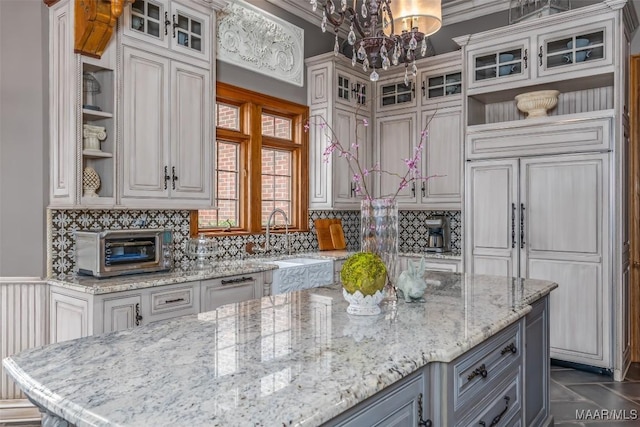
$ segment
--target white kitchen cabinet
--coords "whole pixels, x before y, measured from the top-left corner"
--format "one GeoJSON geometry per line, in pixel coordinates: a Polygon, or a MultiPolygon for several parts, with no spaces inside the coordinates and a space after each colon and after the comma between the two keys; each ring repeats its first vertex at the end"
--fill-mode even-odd
{"type": "Polygon", "coordinates": [[[197,3],[186,0],[181,1],[171,0],[136,0],[125,8],[123,15],[123,28],[124,42],[142,48],[146,45],[157,46],[163,50],[182,55],[186,55],[209,63],[211,56],[211,12],[197,3]]]}
{"type": "Polygon", "coordinates": [[[215,279],[210,279],[201,281],[201,311],[211,311],[225,304],[234,303],[262,297],[263,295],[263,280],[261,274],[248,274],[244,275],[215,279]]]}
{"type": "Polygon", "coordinates": [[[599,367],[612,372],[615,380],[621,380],[630,362],[628,334],[629,287],[625,272],[629,263],[629,240],[627,222],[628,180],[626,170],[629,131],[628,64],[630,39],[637,23],[627,2],[607,1],[455,39],[461,45],[467,64],[463,86],[466,148],[465,207],[465,269],[470,272],[551,279],[560,285],[550,298],[551,358],[599,367]],[[557,106],[547,112],[547,117],[528,118],[516,108],[515,95],[541,89],[560,90],[557,106]]]}
{"type": "Polygon", "coordinates": [[[439,109],[445,107],[454,106],[461,107],[463,86],[462,59],[461,50],[430,57],[419,66],[420,72],[420,81],[421,99],[420,104],[423,108],[432,109],[439,109]]]}
{"type": "Polygon", "coordinates": [[[122,204],[135,206],[196,208],[212,206],[212,190],[211,109],[212,99],[211,76],[208,70],[166,58],[166,57],[124,46],[124,110],[123,124],[124,132],[122,168],[122,204]]]}
{"type": "Polygon", "coordinates": [[[377,119],[374,150],[376,157],[376,163],[380,165],[380,170],[385,171],[384,175],[378,172],[374,177],[374,192],[377,197],[391,197],[397,192],[398,207],[412,207],[418,204],[418,195],[421,189],[421,183],[415,181],[409,184],[404,189],[399,189],[401,178],[407,174],[408,169],[404,161],[413,157],[419,141],[419,134],[417,128],[417,114],[412,112],[385,116],[377,119]]]}
{"type": "MultiPolygon", "coordinates": [[[[354,70],[347,71],[351,64],[343,58],[336,57],[331,53],[307,59],[308,93],[308,102],[310,106],[309,151],[309,172],[310,178],[309,205],[310,209],[359,209],[361,196],[355,192],[354,174],[345,158],[340,156],[336,151],[325,160],[324,154],[333,138],[337,138],[345,149],[355,153],[352,143],[358,143],[357,156],[362,167],[372,167],[372,132],[370,84],[365,76],[361,76],[354,70]],[[321,128],[320,123],[324,121],[329,127],[321,128]]],[[[370,178],[365,178],[370,188],[370,178]]]]}
{"type": "Polygon", "coordinates": [[[610,263],[606,244],[609,240],[609,213],[608,209],[609,193],[608,165],[610,160],[608,154],[590,154],[550,156],[471,162],[468,167],[467,216],[465,241],[469,248],[465,265],[468,271],[475,273],[553,280],[560,286],[551,296],[551,357],[602,367],[610,367],[612,362],[610,352],[611,326],[610,295],[604,289],[605,275],[610,263]]]}
{"type": "Polygon", "coordinates": [[[49,325],[50,331],[49,335],[51,343],[59,342],[87,336],[93,333],[92,323],[90,320],[93,308],[90,304],[90,299],[89,295],[78,294],[64,289],[52,288],[50,292],[49,301],[49,314],[50,318],[49,325]]]}
{"type": "MultiPolygon", "coordinates": [[[[556,82],[570,78],[578,79],[613,72],[614,59],[614,29],[615,19],[611,13],[595,14],[589,9],[580,8],[573,11],[570,19],[564,14],[558,14],[455,39],[461,45],[466,45],[466,51],[468,91],[469,95],[515,87],[524,84],[529,85],[556,82]]],[[[584,84],[594,84],[585,81],[584,84]]]]}
{"type": "Polygon", "coordinates": [[[114,297],[105,299],[102,304],[103,312],[103,328],[102,332],[109,332],[122,330],[131,328],[135,326],[140,326],[143,319],[141,312],[141,295],[133,295],[124,297],[114,297]]]}
{"type": "Polygon", "coordinates": [[[117,112],[116,91],[118,81],[116,57],[119,49],[116,40],[112,39],[107,46],[101,59],[91,58],[74,53],[74,42],[75,2],[68,0],[59,2],[50,8],[49,15],[50,88],[49,98],[50,172],[50,187],[49,202],[52,207],[91,207],[112,206],[116,199],[116,136],[118,131],[116,119],[117,112]],[[85,170],[96,171],[100,183],[96,193],[89,198],[83,189],[83,174],[85,170]],[[95,137],[96,147],[87,150],[85,132],[101,136],[95,137]],[[87,132],[83,125],[95,126],[94,130],[87,132]]]}

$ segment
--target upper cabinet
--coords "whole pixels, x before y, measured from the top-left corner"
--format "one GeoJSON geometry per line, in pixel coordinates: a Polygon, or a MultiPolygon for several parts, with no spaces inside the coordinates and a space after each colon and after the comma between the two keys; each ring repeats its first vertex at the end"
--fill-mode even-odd
{"type": "Polygon", "coordinates": [[[468,94],[471,95],[495,91],[498,87],[502,90],[524,85],[538,85],[570,79],[579,79],[574,85],[594,85],[593,76],[613,73],[614,57],[615,17],[605,14],[595,16],[587,14],[580,16],[580,9],[573,10],[574,18],[567,21],[566,13],[551,16],[468,36],[459,37],[454,40],[466,48],[468,94]]]}
{"type": "Polygon", "coordinates": [[[73,53],[74,45],[74,1],[57,2],[49,11],[50,76],[51,80],[49,101],[50,167],[50,206],[69,206],[100,207],[114,205],[116,198],[116,165],[115,161],[118,129],[116,120],[117,114],[117,43],[113,38],[107,46],[101,59],[90,58],[73,53]]]}
{"type": "Polygon", "coordinates": [[[57,207],[105,208],[121,206],[141,208],[205,208],[213,205],[213,156],[211,147],[215,133],[212,110],[215,93],[214,41],[215,16],[213,7],[224,6],[220,1],[181,0],[177,1],[136,0],[126,6],[116,31],[100,59],[74,54],[74,22],[76,1],[61,0],[49,9],[49,30],[51,83],[50,91],[50,205],[57,207]]]}
{"type": "Polygon", "coordinates": [[[144,42],[178,53],[187,55],[209,62],[211,55],[211,17],[208,12],[200,10],[194,5],[190,5],[188,1],[150,0],[136,0],[125,9],[123,21],[123,33],[125,37],[144,42]]]}
{"type": "MultiPolygon", "coordinates": [[[[334,151],[332,155],[326,157],[325,153],[332,138],[337,138],[345,149],[351,150],[363,167],[371,167],[373,142],[372,105],[373,99],[370,80],[351,67],[350,62],[343,57],[336,57],[333,53],[329,53],[306,59],[309,112],[311,125],[309,131],[309,208],[314,209],[359,209],[360,205],[361,195],[357,193],[352,171],[345,157],[334,151]],[[324,121],[329,126],[322,128],[318,125],[324,121]],[[351,144],[358,144],[358,149],[353,148],[351,144]]],[[[369,176],[366,183],[370,187],[369,176]]]]}

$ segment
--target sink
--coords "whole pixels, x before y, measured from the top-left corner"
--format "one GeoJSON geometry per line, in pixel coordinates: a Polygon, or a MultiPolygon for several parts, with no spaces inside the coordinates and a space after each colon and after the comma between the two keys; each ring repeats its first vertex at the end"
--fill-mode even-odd
{"type": "Polygon", "coordinates": [[[272,294],[278,294],[326,285],[332,284],[334,275],[333,260],[327,259],[303,258],[294,258],[290,259],[269,261],[266,263],[277,265],[279,269],[273,270],[272,294]]]}

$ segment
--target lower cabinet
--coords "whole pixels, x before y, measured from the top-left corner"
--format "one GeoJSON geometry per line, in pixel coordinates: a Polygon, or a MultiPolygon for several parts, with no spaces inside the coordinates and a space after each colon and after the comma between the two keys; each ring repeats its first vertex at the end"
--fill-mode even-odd
{"type": "Polygon", "coordinates": [[[394,385],[375,395],[325,425],[345,427],[378,426],[403,426],[436,425],[431,421],[430,425],[427,416],[430,412],[428,407],[429,397],[424,393],[428,389],[429,379],[429,370],[425,369],[401,380],[394,385]]]}
{"type": "Polygon", "coordinates": [[[95,295],[58,286],[52,284],[50,288],[49,310],[50,322],[50,338],[52,343],[103,333],[126,329],[161,320],[212,310],[224,304],[245,301],[263,296],[263,272],[254,274],[198,281],[104,294],[95,295]]]}

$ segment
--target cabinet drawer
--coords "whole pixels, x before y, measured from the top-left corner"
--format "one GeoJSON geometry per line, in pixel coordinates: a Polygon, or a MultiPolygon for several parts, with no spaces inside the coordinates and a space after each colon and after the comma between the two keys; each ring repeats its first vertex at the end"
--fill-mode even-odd
{"type": "Polygon", "coordinates": [[[519,426],[521,422],[521,377],[518,372],[508,377],[490,396],[487,402],[481,402],[474,408],[473,413],[460,422],[456,423],[457,426],[483,426],[487,427],[492,426],[519,426]]]}
{"type": "Polygon", "coordinates": [[[518,156],[523,155],[555,154],[608,149],[610,144],[611,122],[611,117],[591,117],[578,118],[574,120],[560,121],[552,119],[542,127],[539,122],[522,120],[513,122],[501,123],[499,128],[495,125],[481,125],[469,127],[467,137],[467,159],[475,159],[518,156]]]}
{"type": "Polygon", "coordinates": [[[454,411],[471,406],[469,402],[480,399],[496,386],[496,382],[508,372],[519,370],[521,362],[522,340],[521,322],[518,322],[480,346],[454,362],[451,366],[452,372],[450,377],[453,382],[454,411]]]}
{"type": "Polygon", "coordinates": [[[201,282],[201,311],[208,311],[213,310],[220,306],[226,304],[240,302],[262,297],[262,278],[261,274],[246,274],[240,276],[228,277],[217,279],[205,280],[201,282]]]}
{"type": "Polygon", "coordinates": [[[151,292],[151,314],[156,314],[169,311],[174,311],[183,309],[193,307],[194,296],[194,292],[193,288],[189,287],[187,288],[175,289],[164,291],[151,292]]]}

